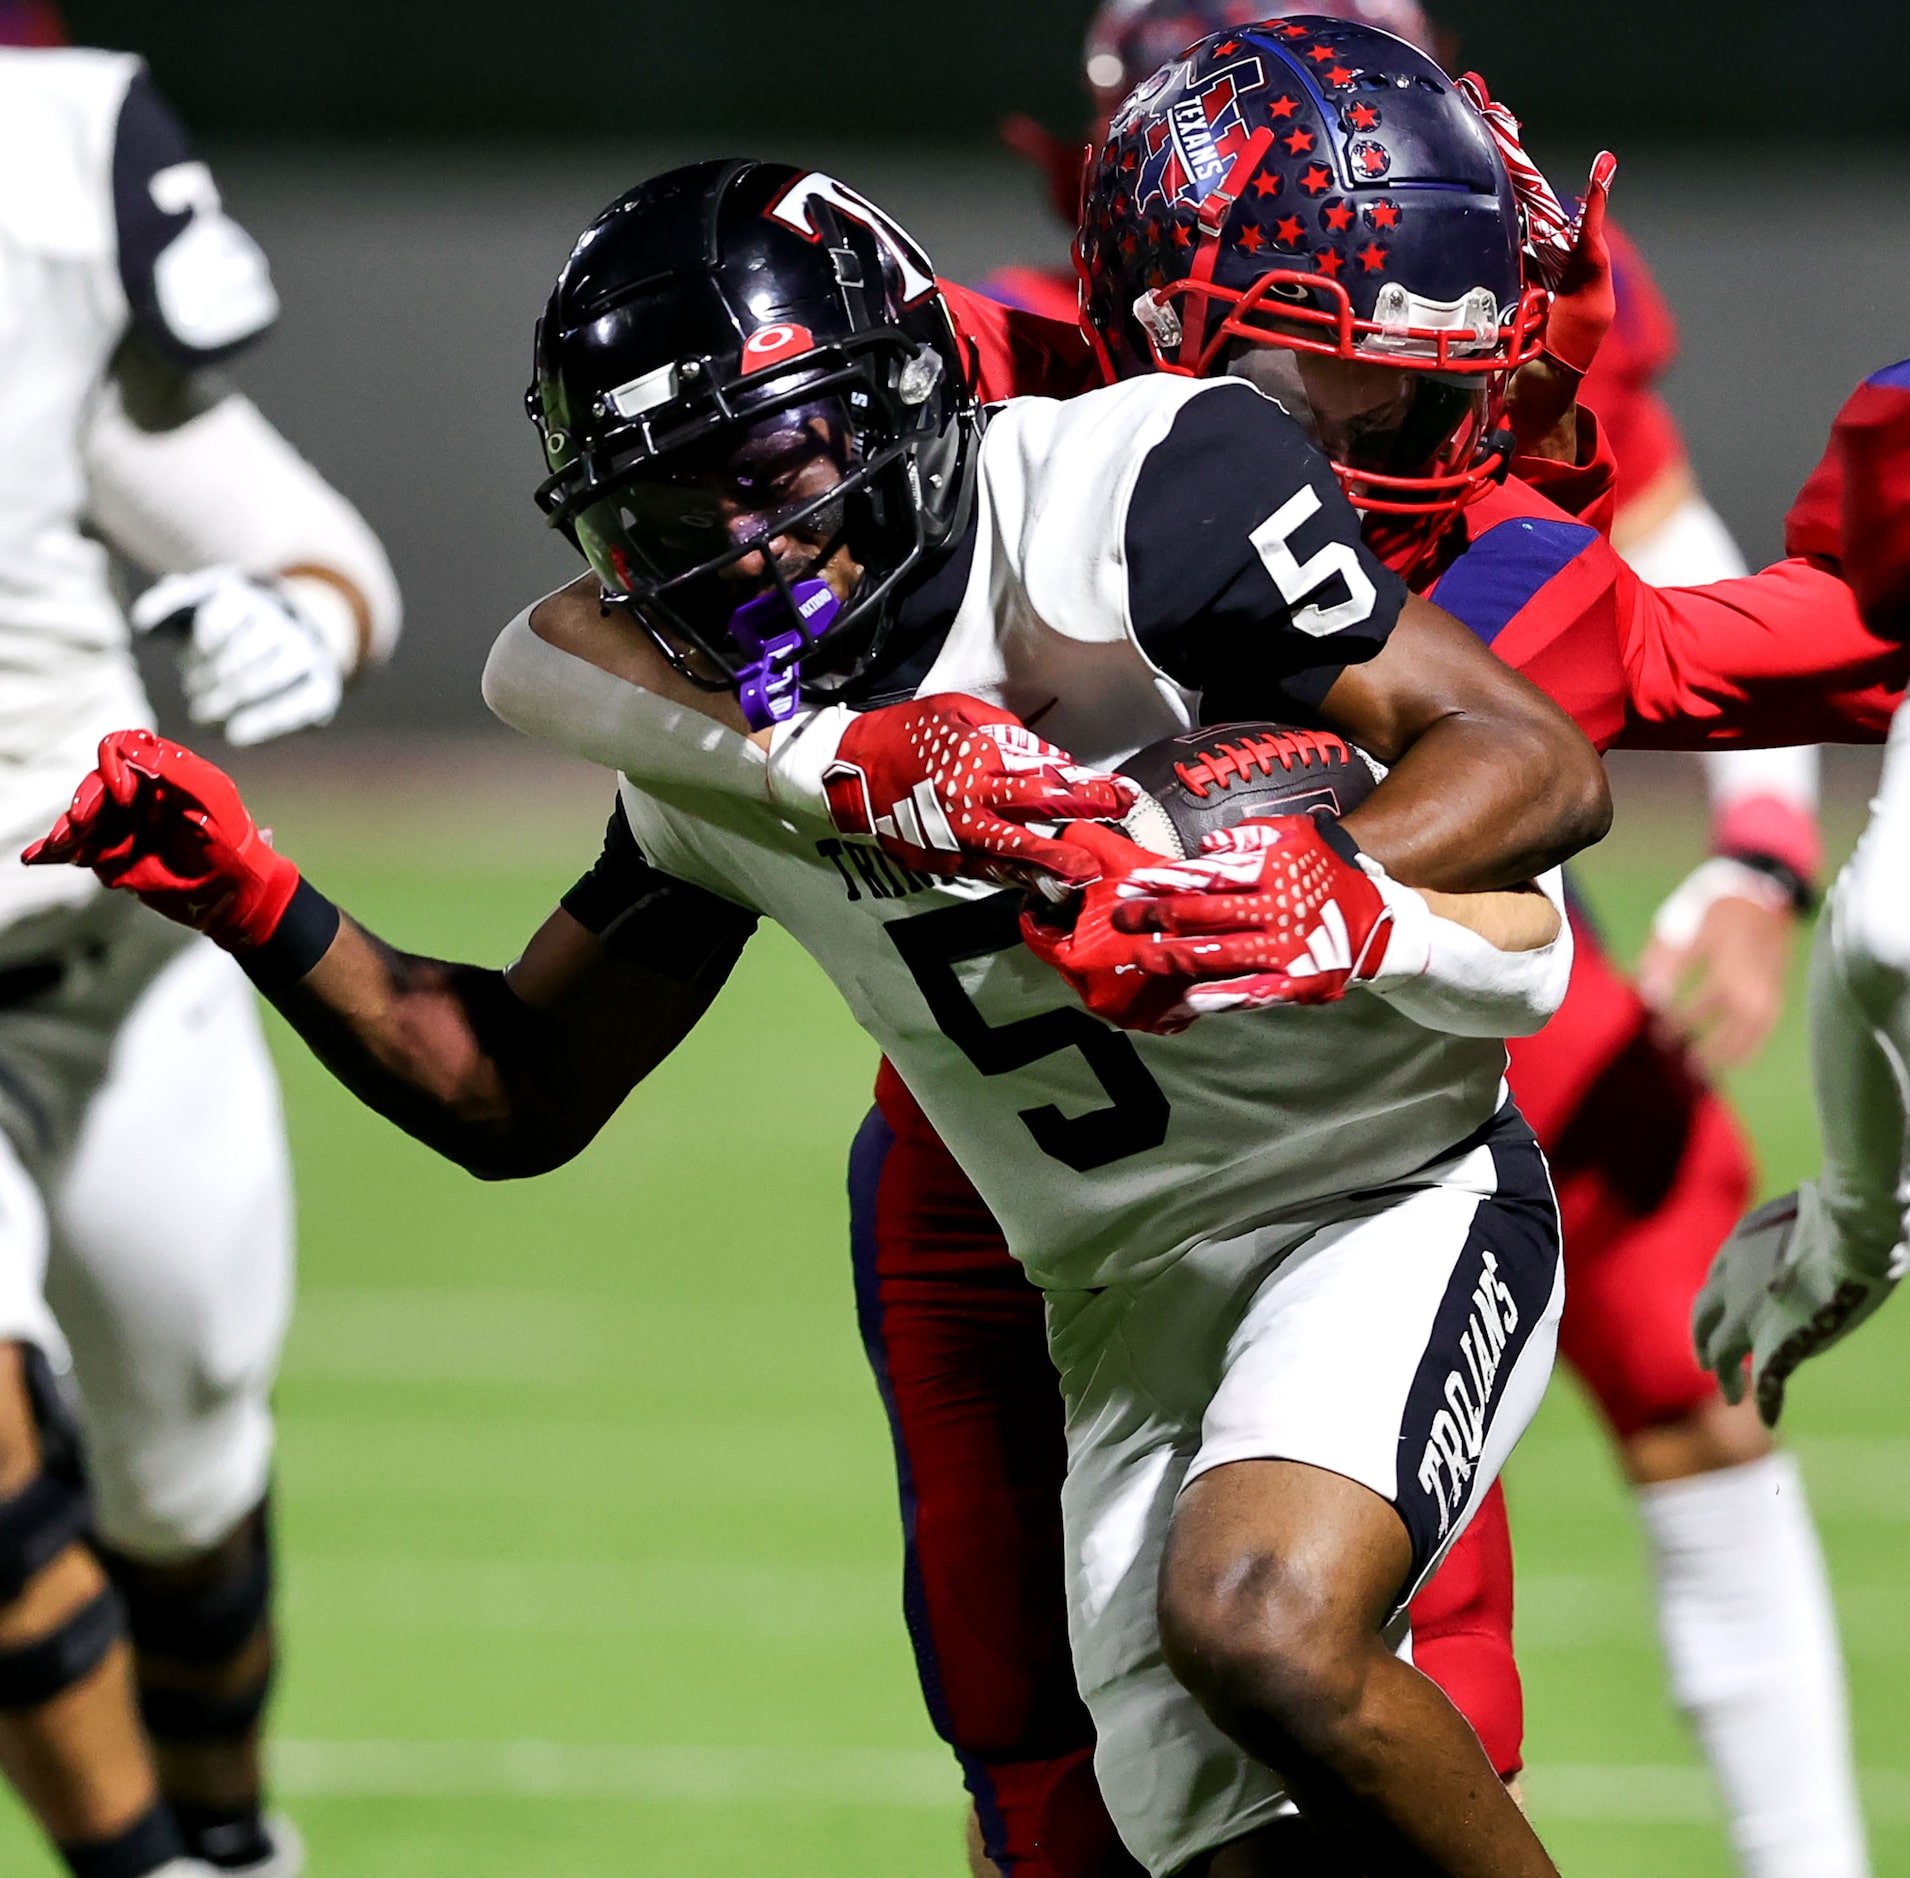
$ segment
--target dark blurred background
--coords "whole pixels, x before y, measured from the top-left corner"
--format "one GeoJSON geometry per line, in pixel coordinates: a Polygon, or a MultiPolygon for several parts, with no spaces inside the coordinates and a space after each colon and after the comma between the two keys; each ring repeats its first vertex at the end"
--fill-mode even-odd
{"type": "MultiPolygon", "coordinates": [[[[77,38],[143,49],[177,101],[209,135],[433,141],[595,141],[619,135],[648,142],[820,137],[860,142],[985,140],[1002,110],[1020,107],[1059,124],[1077,112],[1076,59],[1092,0],[944,0],[933,6],[874,0],[708,0],[700,6],[644,0],[462,0],[70,0],[65,10],[77,38]]],[[[1789,141],[1795,154],[1830,140],[1873,139],[1910,131],[1910,33],[1902,0],[1862,0],[1827,8],[1772,0],[1605,0],[1457,0],[1432,10],[1466,57],[1556,134],[1683,141],[1720,136],[1789,141]]]]}
{"type": "MultiPolygon", "coordinates": [[[[999,264],[1060,259],[1066,234],[1047,214],[1040,180],[995,140],[1001,115],[1021,109],[1072,135],[1085,119],[1078,69],[1086,0],[946,0],[936,7],[853,0],[504,4],[500,0],[68,0],[74,39],[140,51],[201,138],[233,207],[270,252],[286,308],[279,332],[238,370],[270,416],[362,506],[386,539],[406,590],[410,623],[394,669],[351,699],[344,723],[366,730],[462,729],[484,724],[475,678],[497,627],[572,570],[569,552],[543,530],[527,499],[538,466],[520,410],[531,324],[572,237],[599,207],[643,174],[687,158],[737,150],[834,168],[902,217],[950,275],[978,280],[999,264]]],[[[1685,358],[1667,385],[1705,485],[1755,565],[1781,552],[1781,518],[1845,390],[1869,369],[1910,352],[1910,8],[1901,0],[1818,8],[1711,0],[1596,5],[1459,0],[1432,10],[1526,122],[1530,142],[1562,188],[1572,186],[1601,144],[1621,155],[1614,207],[1646,253],[1682,322],[1685,358]]]]}

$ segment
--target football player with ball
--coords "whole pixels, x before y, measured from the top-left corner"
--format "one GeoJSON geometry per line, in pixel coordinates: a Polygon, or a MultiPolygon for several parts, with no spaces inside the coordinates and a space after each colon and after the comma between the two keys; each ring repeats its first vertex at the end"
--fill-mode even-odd
{"type": "MultiPolygon", "coordinates": [[[[1641,998],[1581,917],[1567,1002],[1543,1032],[1513,1045],[1510,1085],[1551,1159],[1564,1219],[1569,1284],[1561,1347],[1612,1428],[1650,1540],[1671,1683],[1718,1775],[1740,1861],[1755,1878],[1857,1878],[1867,1867],[1828,1580],[1794,1462],[1774,1452],[1749,1408],[1730,1408],[1692,1354],[1686,1321],[1708,1257],[1749,1199],[1755,1175],[1738,1124],[1670,1027],[1641,998]]],[[[936,1725],[955,1747],[975,1800],[980,1853],[1027,1873],[1094,1874],[1121,1866],[1089,1768],[1093,1739],[1066,1654],[1053,1491],[1062,1463],[1057,1413],[1046,1381],[1040,1297],[1018,1275],[997,1227],[898,1079],[885,1068],[849,1168],[858,1307],[904,1481],[911,1637],[936,1725]]],[[[1601,638],[1599,612],[1638,607],[1610,549],[1582,524],[1607,527],[1648,581],[1690,584],[1741,574],[1715,517],[1692,490],[1671,422],[1644,369],[1665,349],[1658,299],[1634,254],[1607,224],[1616,316],[1584,378],[1606,476],[1591,507],[1556,480],[1558,465],[1522,458],[1513,470],[1575,511],[1492,493],[1464,522],[1428,495],[1409,516],[1365,504],[1368,537],[1403,555],[1438,541],[1442,554],[1412,575],[1517,664],[1544,653],[1540,682],[1555,685],[1573,641],[1601,638]]],[[[1392,282],[1437,296],[1427,231],[1399,174],[1327,189],[1295,220],[1315,148],[1355,142],[1355,111],[1376,142],[1464,133],[1437,93],[1327,87],[1342,119],[1308,117],[1305,90],[1269,95],[1280,117],[1243,94],[1231,108],[1277,132],[1282,170],[1253,184],[1216,274],[1235,289],[1280,269],[1290,293],[1310,270],[1341,268],[1362,311],[1392,282]],[[1385,266],[1369,277],[1359,253],[1376,231],[1386,240],[1385,266]],[[1279,253],[1281,232],[1308,234],[1300,253],[1279,253]]],[[[1721,1037],[1739,1045],[1766,1021],[1817,852],[1808,751],[1708,751],[1717,852],[1668,907],[1686,920],[1721,1037]]],[[[1523,1703],[1511,1647],[1512,1553],[1497,1495],[1413,1605],[1414,1659],[1452,1695],[1509,1777],[1522,1763],[1523,1703]]],[[[1110,0],[1089,29],[1085,62],[1101,141],[1129,92],[1205,35],[1216,48],[1264,13],[1243,0],[1110,0]]],[[[1027,370],[1034,333],[1057,355],[1080,288],[1072,267],[1061,277],[1015,268],[988,283],[1018,304],[1019,356],[1000,348],[990,395],[1070,389],[1066,369],[1027,370]]],[[[1346,0],[1312,9],[1300,53],[1327,46],[1356,66],[1362,24],[1431,51],[1432,27],[1412,0],[1346,0]]],[[[1091,284],[1106,317],[1147,283],[1117,252],[1140,237],[1138,225],[1090,251],[1108,264],[1091,284]]],[[[1070,219],[1082,197],[1082,152],[1026,127],[1070,219]]],[[[1142,136],[1171,149],[1172,89],[1122,139],[1123,176],[1141,176],[1142,136]]],[[[1147,265],[1171,280],[1198,251],[1190,184],[1167,239],[1187,246],[1147,265]]],[[[1242,70],[1251,40],[1204,68],[1208,98],[1242,70]]],[[[1243,370],[1239,345],[1208,369],[1243,370]]]]}

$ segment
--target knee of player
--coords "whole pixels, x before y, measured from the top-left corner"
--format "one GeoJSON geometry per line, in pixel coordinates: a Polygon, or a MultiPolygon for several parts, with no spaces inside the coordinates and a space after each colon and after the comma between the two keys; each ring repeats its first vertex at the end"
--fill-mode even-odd
{"type": "Polygon", "coordinates": [[[1263,1741],[1272,1732],[1310,1753],[1327,1752],[1356,1725],[1372,1639],[1352,1633],[1332,1591],[1264,1546],[1245,1543],[1219,1556],[1193,1561],[1170,1554],[1159,1592],[1159,1618],[1165,1658],[1177,1677],[1222,1728],[1263,1741]]]}
{"type": "Polygon", "coordinates": [[[84,1541],[91,1524],[89,1502],[71,1426],[64,1418],[50,1371],[37,1351],[10,1345],[8,1387],[0,1390],[0,1447],[9,1466],[0,1493],[0,1714],[38,1708],[89,1676],[123,1635],[119,1607],[84,1541]]]}

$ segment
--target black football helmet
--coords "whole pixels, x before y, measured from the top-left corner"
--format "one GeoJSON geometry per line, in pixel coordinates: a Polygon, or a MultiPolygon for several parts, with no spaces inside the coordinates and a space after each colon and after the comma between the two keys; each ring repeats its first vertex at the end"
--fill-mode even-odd
{"type": "Polygon", "coordinates": [[[538,325],[528,409],[541,435],[548,473],[535,499],[587,558],[609,603],[627,607],[678,671],[707,690],[736,689],[751,724],[760,728],[849,683],[881,650],[903,582],[947,543],[967,517],[978,412],[931,262],[890,217],[830,176],[779,164],[725,158],[680,168],[641,184],[607,208],[579,238],[538,325]]]}

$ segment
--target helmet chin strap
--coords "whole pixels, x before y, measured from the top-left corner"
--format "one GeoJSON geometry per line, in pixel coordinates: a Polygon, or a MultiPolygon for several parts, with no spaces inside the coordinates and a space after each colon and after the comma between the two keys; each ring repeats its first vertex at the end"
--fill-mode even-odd
{"type": "Polygon", "coordinates": [[[1210,295],[1203,291],[1212,281],[1221,251],[1221,235],[1227,216],[1274,144],[1275,132],[1267,125],[1252,132],[1247,144],[1216,188],[1202,201],[1197,212],[1199,242],[1186,278],[1195,284],[1187,296],[1191,304],[1184,314],[1178,364],[1197,376],[1202,362],[1210,295]]]}

